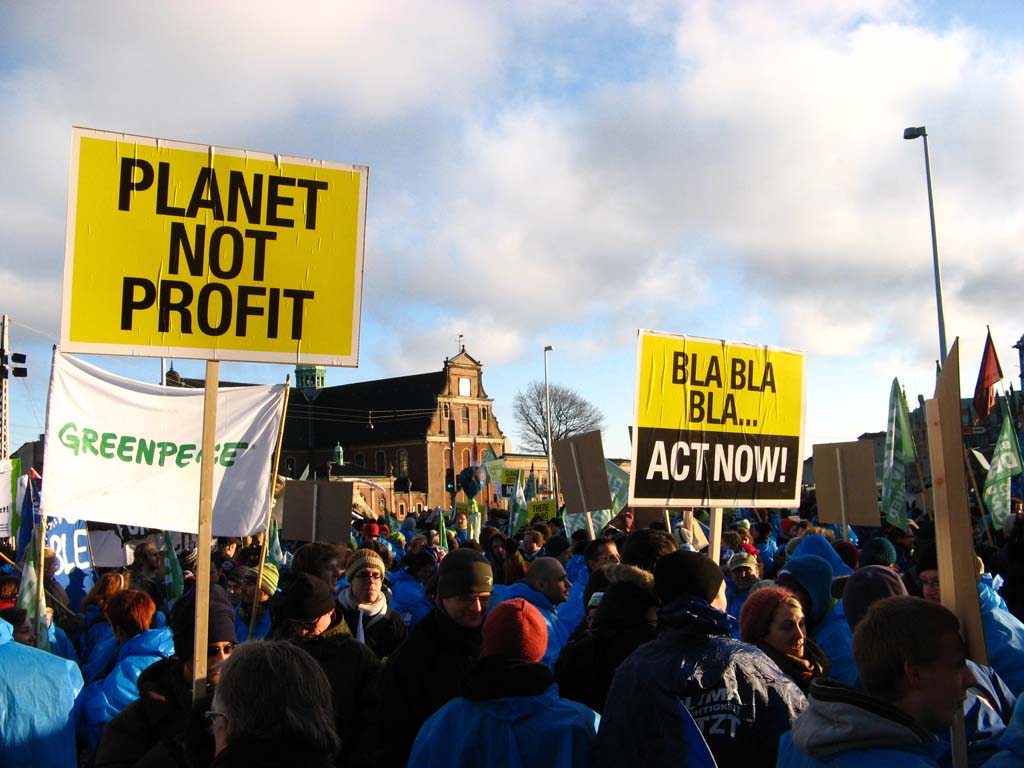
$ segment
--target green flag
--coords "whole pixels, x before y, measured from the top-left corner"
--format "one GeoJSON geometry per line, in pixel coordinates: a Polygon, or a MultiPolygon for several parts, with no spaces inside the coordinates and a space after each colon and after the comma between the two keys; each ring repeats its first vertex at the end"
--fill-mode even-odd
{"type": "Polygon", "coordinates": [[[983,498],[991,517],[996,524],[1002,526],[1010,514],[1010,482],[1012,477],[1022,472],[1022,459],[1017,437],[1008,414],[1004,413],[1002,425],[983,490],[983,498]]]}
{"type": "Polygon", "coordinates": [[[526,484],[524,490],[524,497],[526,502],[528,502],[534,498],[536,494],[536,480],[532,463],[531,465],[531,469],[526,481],[526,484]]]}
{"type": "Polygon", "coordinates": [[[907,530],[905,469],[905,465],[916,460],[916,447],[910,424],[906,402],[897,379],[894,378],[891,389],[883,461],[882,494],[881,507],[883,517],[889,523],[903,530],[907,530]]]}
{"type": "Polygon", "coordinates": [[[183,574],[179,559],[176,555],[170,532],[164,531],[164,581],[168,611],[173,606],[174,602],[182,596],[184,584],[183,574]]]}
{"type": "Polygon", "coordinates": [[[34,629],[41,628],[37,633],[36,647],[48,651],[50,650],[46,617],[46,606],[44,593],[39,588],[39,547],[41,535],[40,529],[33,532],[28,544],[22,566],[22,574],[17,603],[17,607],[27,611],[29,620],[34,629]],[[37,617],[42,617],[40,622],[37,617]]]}
{"type": "MultiPolygon", "coordinates": [[[[612,509],[591,512],[591,517],[596,535],[600,535],[601,530],[605,528],[615,516],[619,514],[628,503],[629,479],[629,474],[611,461],[606,459],[605,463],[610,492],[612,499],[612,509]]],[[[566,514],[564,521],[567,534],[570,535],[577,530],[588,530],[588,522],[585,513],[566,514]]]]}

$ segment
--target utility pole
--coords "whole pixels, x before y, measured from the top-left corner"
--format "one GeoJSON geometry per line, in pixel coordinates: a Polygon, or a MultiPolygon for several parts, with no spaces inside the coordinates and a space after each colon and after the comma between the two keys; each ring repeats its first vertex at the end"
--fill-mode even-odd
{"type": "Polygon", "coordinates": [[[27,361],[24,354],[9,352],[9,317],[4,313],[0,318],[0,459],[8,459],[10,454],[9,437],[9,411],[7,379],[11,376],[20,378],[27,376],[27,369],[23,364],[27,361]]]}

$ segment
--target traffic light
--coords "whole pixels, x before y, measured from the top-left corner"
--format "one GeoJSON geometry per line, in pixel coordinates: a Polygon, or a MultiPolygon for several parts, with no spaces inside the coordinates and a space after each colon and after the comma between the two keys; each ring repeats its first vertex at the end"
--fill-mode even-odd
{"type": "Polygon", "coordinates": [[[13,353],[7,354],[0,348],[0,378],[6,379],[10,377],[27,377],[27,368],[23,367],[26,360],[26,355],[21,353],[13,353]]]}
{"type": "Polygon", "coordinates": [[[450,493],[455,491],[455,481],[454,470],[449,467],[446,471],[446,490],[450,493]]]}

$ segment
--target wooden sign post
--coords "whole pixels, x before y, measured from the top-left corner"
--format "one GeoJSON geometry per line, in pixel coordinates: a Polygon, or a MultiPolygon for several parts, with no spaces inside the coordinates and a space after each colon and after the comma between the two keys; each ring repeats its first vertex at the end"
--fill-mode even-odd
{"type": "MultiPolygon", "coordinates": [[[[937,557],[941,603],[958,616],[967,647],[967,656],[981,665],[989,665],[981,617],[975,557],[964,466],[960,412],[959,365],[959,339],[954,343],[946,359],[936,386],[935,398],[925,402],[928,425],[929,454],[932,465],[932,475],[937,557]]],[[[951,737],[954,767],[967,767],[966,737],[963,711],[961,707],[954,721],[951,737]]]]}
{"type": "Polygon", "coordinates": [[[212,548],[212,518],[214,498],[213,488],[215,455],[217,398],[219,387],[219,360],[207,360],[206,367],[202,448],[203,452],[201,460],[198,541],[198,557],[196,579],[195,622],[192,701],[195,706],[204,700],[206,693],[209,595],[212,563],[209,554],[212,548]]]}

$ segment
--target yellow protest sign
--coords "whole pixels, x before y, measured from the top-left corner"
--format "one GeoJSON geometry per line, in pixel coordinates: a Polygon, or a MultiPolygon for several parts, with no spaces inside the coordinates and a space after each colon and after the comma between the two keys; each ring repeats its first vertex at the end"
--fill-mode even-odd
{"type": "Polygon", "coordinates": [[[527,503],[528,515],[531,520],[538,516],[548,520],[553,519],[557,514],[557,503],[553,500],[544,500],[542,501],[531,501],[527,503]]]}
{"type": "Polygon", "coordinates": [[[802,463],[802,440],[806,367],[805,353],[773,347],[641,331],[638,338],[632,464],[629,503],[636,506],[726,506],[777,507],[798,506],[802,463]]]}
{"type": "Polygon", "coordinates": [[[186,358],[357,366],[368,168],[75,128],[73,133],[68,212],[61,347],[65,351],[186,358]]]}

